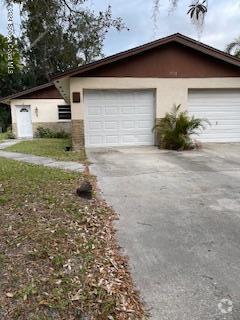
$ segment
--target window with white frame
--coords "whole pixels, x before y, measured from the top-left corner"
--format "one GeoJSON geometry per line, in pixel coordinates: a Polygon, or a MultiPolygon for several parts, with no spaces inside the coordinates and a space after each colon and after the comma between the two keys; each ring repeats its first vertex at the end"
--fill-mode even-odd
{"type": "Polygon", "coordinates": [[[58,119],[60,120],[64,120],[71,119],[71,106],[69,105],[58,105],[58,119]]]}

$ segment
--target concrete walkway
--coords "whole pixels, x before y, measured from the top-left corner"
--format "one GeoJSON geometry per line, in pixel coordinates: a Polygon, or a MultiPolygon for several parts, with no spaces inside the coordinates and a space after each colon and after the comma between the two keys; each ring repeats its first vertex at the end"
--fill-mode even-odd
{"type": "Polygon", "coordinates": [[[7,140],[1,143],[0,144],[0,157],[6,158],[14,160],[38,165],[42,165],[48,167],[56,168],[64,170],[68,170],[78,172],[84,172],[85,168],[86,167],[82,164],[77,162],[69,161],[58,161],[54,159],[46,157],[30,155],[31,154],[26,154],[14,152],[3,151],[2,149],[6,148],[19,142],[16,140],[7,140]]]}
{"type": "Polygon", "coordinates": [[[0,150],[3,149],[4,149],[13,145],[18,144],[16,143],[20,142],[20,140],[10,139],[12,140],[4,140],[0,142],[0,150]]]}

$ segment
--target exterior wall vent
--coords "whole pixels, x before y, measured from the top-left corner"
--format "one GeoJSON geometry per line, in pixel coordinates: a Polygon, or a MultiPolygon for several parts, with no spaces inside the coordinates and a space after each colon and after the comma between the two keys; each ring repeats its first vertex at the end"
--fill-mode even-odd
{"type": "Polygon", "coordinates": [[[80,92],[73,92],[72,95],[72,102],[75,103],[80,103],[81,99],[80,98],[80,92]]]}

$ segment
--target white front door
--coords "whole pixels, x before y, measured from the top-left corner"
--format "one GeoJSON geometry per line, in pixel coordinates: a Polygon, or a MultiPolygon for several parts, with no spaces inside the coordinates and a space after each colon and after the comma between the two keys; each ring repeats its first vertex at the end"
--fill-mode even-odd
{"type": "Polygon", "coordinates": [[[206,129],[198,136],[196,138],[203,142],[240,142],[240,90],[231,90],[223,89],[221,90],[190,90],[189,94],[188,107],[190,114],[195,116],[198,118],[202,118],[207,119],[210,123],[210,125],[206,125],[206,129]]]}
{"type": "Polygon", "coordinates": [[[154,92],[151,90],[89,90],[84,94],[85,112],[85,146],[90,147],[127,146],[154,145],[154,135],[152,131],[154,124],[155,115],[154,106],[154,92]]]}
{"type": "Polygon", "coordinates": [[[17,124],[18,138],[29,138],[33,137],[32,126],[31,107],[29,106],[16,106],[17,124]]]}

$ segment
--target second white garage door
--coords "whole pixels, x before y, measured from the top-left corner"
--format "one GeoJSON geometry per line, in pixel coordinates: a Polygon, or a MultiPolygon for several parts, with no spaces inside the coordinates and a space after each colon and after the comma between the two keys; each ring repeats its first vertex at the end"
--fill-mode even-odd
{"type": "Polygon", "coordinates": [[[191,90],[189,93],[189,101],[188,106],[190,114],[191,114],[199,118],[203,118],[208,119],[211,125],[207,125],[206,130],[204,130],[200,136],[196,138],[204,142],[240,142],[240,90],[226,90],[191,90]]]}
{"type": "Polygon", "coordinates": [[[153,91],[147,90],[121,90],[117,91],[113,90],[90,90],[85,92],[84,96],[85,114],[85,143],[87,147],[127,146],[148,145],[153,145],[154,141],[154,136],[152,132],[155,117],[154,106],[154,95],[153,91]]]}

